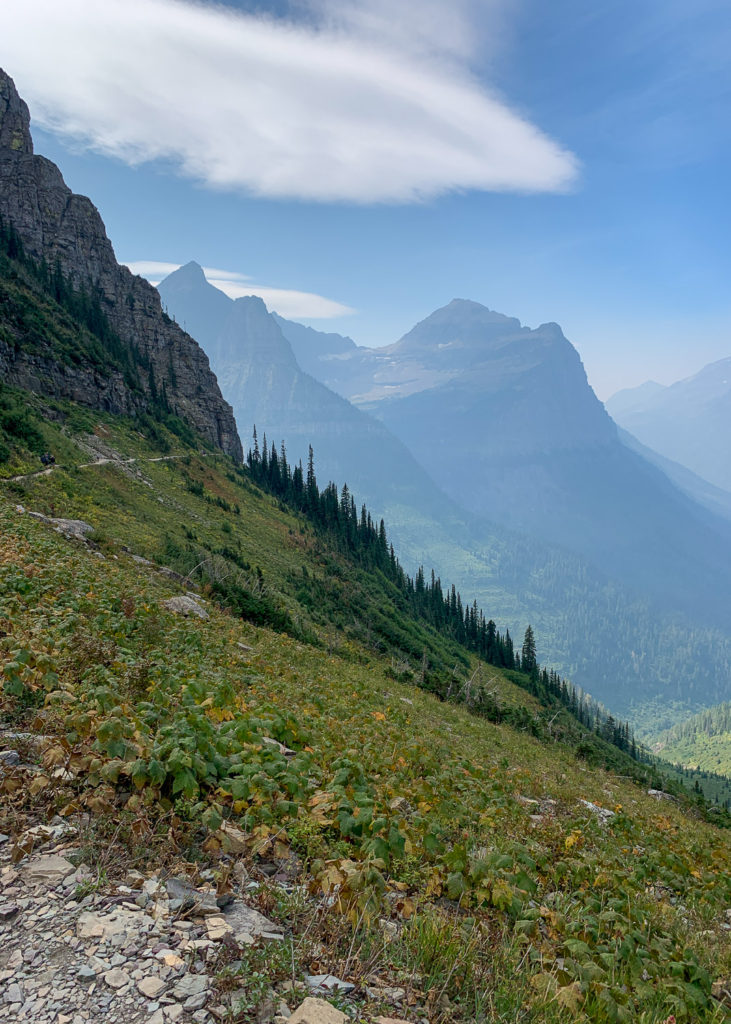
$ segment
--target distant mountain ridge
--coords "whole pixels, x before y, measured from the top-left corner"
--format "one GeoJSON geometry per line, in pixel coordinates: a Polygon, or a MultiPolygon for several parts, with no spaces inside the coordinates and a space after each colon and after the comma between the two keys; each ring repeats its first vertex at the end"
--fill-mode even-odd
{"type": "Polygon", "coordinates": [[[71,193],[58,168],[44,157],[33,155],[29,112],[8,75],[0,69],[0,218],[18,234],[26,256],[61,276],[72,290],[80,290],[99,303],[99,312],[120,339],[136,369],[137,393],[123,375],[105,367],[79,364],[69,367],[40,340],[31,354],[27,345],[12,344],[13,328],[0,338],[0,369],[6,382],[28,388],[126,414],[140,410],[154,395],[163,395],[170,410],[190,424],[202,437],[240,461],[242,450],[231,408],[223,400],[205,354],[195,341],[163,315],[157,291],[117,262],[99,213],[88,198],[71,193]]]}
{"type": "Polygon", "coordinates": [[[319,477],[349,484],[356,496],[385,513],[384,503],[390,508],[389,521],[398,516],[396,504],[421,504],[427,514],[437,505],[442,516],[455,517],[450,503],[400,441],[375,418],[358,409],[300,368],[297,358],[281,330],[279,318],[269,313],[263,301],[254,295],[233,300],[208,282],[199,264],[190,262],[164,279],[157,287],[168,310],[200,341],[209,355],[223,392],[233,408],[241,431],[250,437],[255,424],[261,443],[266,432],[269,444],[285,440],[290,461],[307,463],[309,445],[314,446],[319,477]]]}
{"type": "Polygon", "coordinates": [[[621,442],[617,428],[589,386],[579,355],[554,322],[530,330],[517,321],[469,300],[455,299],[419,323],[398,342],[381,349],[357,349],[318,359],[320,379],[380,419],[402,441],[449,495],[472,513],[577,553],[609,576],[669,606],[727,622],[731,611],[731,535],[725,518],[700,505],[673,484],[663,472],[621,442]]]}
{"type": "Polygon", "coordinates": [[[652,383],[618,392],[607,401],[606,407],[615,420],[641,442],[661,455],[679,463],[717,487],[731,492],[731,360],[730,356],[707,365],[694,375],[666,387],[652,383]]]}
{"type": "Polygon", "coordinates": [[[617,435],[626,446],[660,469],[678,488],[699,504],[711,511],[715,515],[731,521],[731,493],[712,484],[679,463],[667,458],[640,442],[634,435],[619,426],[617,435]]]}
{"type": "MultiPolygon", "coordinates": [[[[192,262],[172,274],[158,286],[170,313],[199,338],[209,352],[227,396],[244,417],[253,412],[261,440],[265,429],[269,445],[285,440],[289,459],[305,456],[309,441],[314,445],[317,479],[347,482],[357,501],[365,498],[373,512],[384,515],[403,565],[431,567],[519,635],[530,620],[550,661],[611,708],[627,711],[654,697],[674,706],[696,707],[723,699],[731,660],[731,639],[721,630],[709,629],[699,614],[688,621],[676,610],[658,611],[656,598],[611,579],[576,553],[489,521],[490,508],[472,514],[444,494],[432,479],[433,459],[418,463],[389,430],[299,369],[307,365],[342,388],[350,373],[354,390],[377,368],[377,386],[387,395],[398,374],[406,381],[407,373],[389,363],[396,345],[382,351],[359,348],[348,338],[316,331],[267,312],[258,298],[231,300],[208,283],[200,267],[192,262]]],[[[515,347],[527,338],[536,370],[560,331],[554,324],[532,333],[515,319],[489,314],[494,338],[486,345],[507,379],[521,383],[515,347]]],[[[478,327],[485,308],[470,303],[475,333],[464,345],[447,348],[434,322],[428,362],[415,343],[410,354],[412,366],[449,372],[448,353],[460,352],[460,373],[469,378],[484,349],[478,327]]],[[[584,405],[596,419],[595,440],[619,446],[616,428],[585,384],[584,405]]],[[[586,381],[576,352],[565,339],[558,346],[579,384],[586,381]]],[[[438,428],[449,418],[444,382],[439,394],[438,428]]],[[[424,377],[412,372],[411,379],[429,396],[424,377]]],[[[579,413],[567,397],[566,422],[579,413]]],[[[565,449],[578,443],[564,426],[565,449]]],[[[649,474],[672,486],[659,472],[648,466],[649,474]]],[[[252,428],[242,419],[242,432],[252,428]]]]}

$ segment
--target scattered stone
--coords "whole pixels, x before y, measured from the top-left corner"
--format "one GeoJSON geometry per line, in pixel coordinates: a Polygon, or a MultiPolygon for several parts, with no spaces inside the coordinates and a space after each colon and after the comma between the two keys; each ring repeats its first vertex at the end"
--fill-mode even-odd
{"type": "Polygon", "coordinates": [[[675,802],[675,798],[670,794],[660,790],[650,788],[647,792],[650,796],[657,800],[666,800],[675,802]]]}
{"type": "Polygon", "coordinates": [[[285,980],[278,987],[279,991],[283,993],[301,993],[303,994],[307,992],[307,987],[302,981],[297,981],[285,980]]]}
{"type": "Polygon", "coordinates": [[[28,862],[24,867],[25,878],[30,882],[39,882],[49,886],[55,886],[75,870],[74,865],[64,858],[57,855],[46,855],[37,857],[28,862]]]}
{"type": "Polygon", "coordinates": [[[4,904],[0,905],[0,923],[8,921],[12,919],[19,912],[20,908],[15,904],[4,904]]]}
{"type": "Polygon", "coordinates": [[[284,744],[270,737],[262,737],[262,742],[277,749],[282,754],[287,757],[291,757],[296,756],[296,751],[289,748],[284,744]]]}
{"type": "MultiPolygon", "coordinates": [[[[235,901],[226,911],[224,919],[231,928],[237,939],[242,935],[253,937],[275,938],[279,939],[283,938],[281,930],[276,924],[257,911],[240,901],[235,901]]],[[[248,941],[244,939],[238,941],[248,941]]]]}
{"type": "Polygon", "coordinates": [[[212,941],[221,941],[225,936],[234,934],[234,928],[221,916],[212,916],[207,918],[206,922],[207,936],[212,941]]]}
{"type": "Polygon", "coordinates": [[[240,855],[245,853],[248,849],[249,841],[247,834],[240,829],[228,822],[224,821],[221,826],[215,834],[216,838],[221,842],[223,852],[235,855],[240,855]]]}
{"type": "Polygon", "coordinates": [[[163,602],[163,606],[171,612],[187,617],[192,615],[197,617],[202,620],[207,620],[209,616],[208,612],[201,605],[197,599],[184,595],[179,595],[171,598],[163,602]]]}
{"type": "Polygon", "coordinates": [[[604,825],[614,817],[615,817],[615,812],[609,809],[601,807],[587,800],[581,799],[579,802],[592,812],[599,820],[600,824],[604,825]]]}
{"type": "Polygon", "coordinates": [[[390,942],[398,938],[401,930],[399,923],[382,918],[379,921],[385,941],[390,942]]]}
{"type": "Polygon", "coordinates": [[[389,1002],[396,1003],[402,1002],[406,996],[406,991],[402,988],[398,987],[380,986],[378,987],[366,987],[366,993],[370,999],[377,1000],[385,1000],[389,1002]]]}
{"type": "Polygon", "coordinates": [[[353,990],[355,986],[351,983],[345,982],[330,974],[306,976],[305,981],[309,988],[314,991],[321,993],[327,993],[338,992],[345,993],[353,990]]]}
{"type": "Polygon", "coordinates": [[[110,987],[116,990],[123,988],[129,984],[131,980],[129,974],[120,968],[115,968],[108,971],[104,975],[104,982],[110,987]]]}
{"type": "Polygon", "coordinates": [[[174,997],[180,1000],[186,1000],[192,996],[196,996],[207,991],[208,987],[208,978],[202,975],[187,974],[176,983],[173,988],[172,993],[174,997]]]}
{"type": "Polygon", "coordinates": [[[8,767],[12,767],[18,765],[20,762],[20,757],[17,751],[13,750],[2,750],[0,753],[0,763],[8,767]]]}
{"type": "Polygon", "coordinates": [[[151,1000],[157,999],[167,987],[164,981],[157,977],[149,976],[137,982],[137,988],[145,997],[151,1000]]]}
{"type": "Polygon", "coordinates": [[[218,914],[220,909],[214,893],[206,892],[200,892],[184,879],[171,876],[165,883],[168,896],[171,900],[181,900],[179,909],[183,911],[192,910],[198,915],[218,914]]]}
{"type": "Polygon", "coordinates": [[[414,812],[409,802],[403,797],[395,797],[389,802],[389,807],[392,812],[408,817],[414,812]]]}
{"type": "Polygon", "coordinates": [[[180,583],[185,582],[185,577],[168,567],[160,566],[157,571],[162,575],[169,579],[174,580],[180,583]]]}
{"type": "Polygon", "coordinates": [[[289,1024],[347,1024],[349,1018],[343,1013],[324,1000],[308,996],[289,1018],[289,1024]]]}
{"type": "Polygon", "coordinates": [[[4,995],[4,999],[6,1003],[22,1003],[24,1000],[24,995],[21,986],[17,983],[11,983],[7,988],[4,995]]]}
{"type": "Polygon", "coordinates": [[[252,651],[255,649],[254,648],[242,642],[237,641],[236,644],[239,648],[245,651],[252,651]]]}
{"type": "Polygon", "coordinates": [[[375,1018],[374,1024],[409,1024],[409,1022],[400,1018],[396,1018],[381,1016],[375,1018]]]}
{"type": "Polygon", "coordinates": [[[48,525],[53,526],[56,531],[68,539],[75,539],[84,541],[88,534],[92,533],[94,529],[91,525],[81,520],[77,520],[60,518],[51,518],[36,512],[28,511],[28,515],[48,525]]]}

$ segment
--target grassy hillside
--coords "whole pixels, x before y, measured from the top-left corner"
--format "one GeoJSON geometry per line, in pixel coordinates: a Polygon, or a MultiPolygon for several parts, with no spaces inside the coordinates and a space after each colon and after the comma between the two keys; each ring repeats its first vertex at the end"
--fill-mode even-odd
{"type": "Polygon", "coordinates": [[[703,772],[731,776],[731,703],[727,702],[695,715],[671,729],[653,737],[653,747],[663,758],[686,767],[698,769],[703,772]]]}
{"type": "MultiPolygon", "coordinates": [[[[0,470],[0,608],[1,710],[4,723],[51,737],[31,790],[4,790],[0,829],[15,836],[40,815],[89,813],[97,845],[115,838],[126,864],[211,861],[222,879],[228,871],[227,821],[245,830],[248,861],[288,863],[307,887],[295,898],[272,886],[269,901],[289,930],[283,956],[298,975],[325,967],[357,984],[351,1012],[364,1021],[385,1010],[360,985],[376,965],[382,977],[409,990],[404,1016],[435,1021],[678,1021],[722,1021],[724,1008],[711,994],[712,983],[731,973],[725,911],[731,904],[731,853],[727,836],[692,801],[647,795],[652,772],[585,731],[561,706],[545,706],[523,688],[527,679],[478,662],[454,642],[406,614],[390,581],[355,564],[304,520],[263,493],[230,460],[192,448],[158,424],[118,420],[23,395],[24,422],[2,427],[9,458],[0,470]],[[85,520],[94,529],[86,541],[70,540],[28,513],[85,520]],[[37,468],[32,429],[60,464],[50,473],[11,481],[12,470],[37,468]],[[189,592],[209,617],[177,616],[164,602],[189,592]],[[425,691],[448,681],[449,701],[425,691]]],[[[241,984],[251,988],[251,1007],[240,1019],[254,1021],[257,978],[279,970],[276,956],[260,962],[254,949],[241,984]]]]}

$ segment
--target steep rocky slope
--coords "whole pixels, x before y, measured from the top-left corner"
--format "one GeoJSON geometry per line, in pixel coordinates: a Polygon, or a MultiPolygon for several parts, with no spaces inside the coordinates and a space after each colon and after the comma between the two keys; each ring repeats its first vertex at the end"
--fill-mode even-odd
{"type": "Polygon", "coordinates": [[[130,353],[137,368],[138,394],[121,373],[81,363],[69,368],[54,352],[37,346],[31,352],[10,323],[0,335],[0,369],[5,380],[18,386],[71,398],[84,404],[126,414],[145,407],[154,393],[164,393],[172,412],[188,422],[200,435],[238,460],[243,454],[231,410],[223,400],[205,354],[195,342],[163,314],[157,292],[146,282],[118,264],[98,212],[88,198],[71,193],[56,165],[41,156],[34,155],[28,108],[18,95],[12,80],[0,69],[0,218],[18,234],[26,257],[61,277],[72,289],[98,300],[101,314],[130,353]]]}

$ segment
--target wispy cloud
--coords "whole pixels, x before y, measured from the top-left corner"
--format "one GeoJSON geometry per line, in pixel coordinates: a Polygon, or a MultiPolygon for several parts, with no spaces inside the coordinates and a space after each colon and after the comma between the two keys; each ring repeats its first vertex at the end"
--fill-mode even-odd
{"type": "MultiPolygon", "coordinates": [[[[315,293],[279,288],[258,284],[245,275],[238,272],[219,268],[203,267],[204,274],[209,282],[233,299],[253,295],[261,297],[270,311],[274,311],[287,318],[304,319],[331,319],[354,314],[353,308],[315,293]]],[[[156,286],[165,277],[179,268],[182,264],[162,261],[141,260],[126,262],[126,266],[134,273],[144,277],[156,286]]]]}
{"type": "Polygon", "coordinates": [[[413,202],[454,190],[558,191],[569,188],[577,174],[576,158],[486,89],[468,69],[470,0],[455,0],[454,9],[443,0],[424,0],[424,10],[411,4],[389,17],[385,0],[302,0],[308,20],[257,16],[222,6],[176,0],[25,0],[5,14],[0,41],[0,63],[15,77],[35,119],[45,127],[132,164],[159,159],[173,162],[182,174],[207,185],[265,197],[347,202],[413,202]]]}

